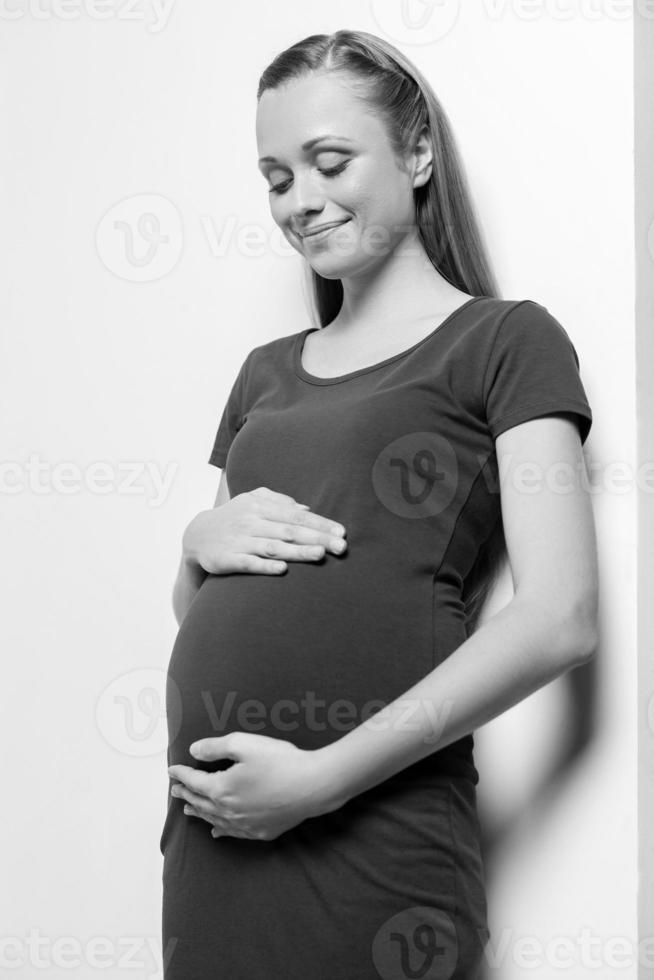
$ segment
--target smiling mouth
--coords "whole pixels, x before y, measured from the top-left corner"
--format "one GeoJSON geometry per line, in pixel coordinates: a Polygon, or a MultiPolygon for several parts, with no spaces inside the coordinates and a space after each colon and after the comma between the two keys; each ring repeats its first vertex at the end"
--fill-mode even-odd
{"type": "Polygon", "coordinates": [[[310,232],[301,235],[303,241],[306,240],[315,240],[324,238],[331,232],[348,222],[351,219],[344,219],[346,220],[333,224],[332,224],[314,232],[310,232]]]}

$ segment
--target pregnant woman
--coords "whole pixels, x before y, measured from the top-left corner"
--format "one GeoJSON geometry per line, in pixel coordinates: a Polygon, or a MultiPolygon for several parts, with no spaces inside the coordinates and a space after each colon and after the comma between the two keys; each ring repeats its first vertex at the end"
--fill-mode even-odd
{"type": "Polygon", "coordinates": [[[173,601],[180,627],[170,659],[167,687],[170,791],[160,847],[164,856],[162,933],[166,980],[470,980],[479,975],[489,934],[473,752],[473,731],[593,654],[597,641],[596,543],[589,499],[583,488],[583,445],[593,422],[574,346],[564,327],[539,302],[498,298],[447,118],[426,79],[397,49],[370,34],[345,30],[305,38],[279,55],[260,78],[256,121],[260,171],[268,186],[272,218],[307,264],[317,324],[255,347],[245,356],[224,408],[209,461],[222,469],[215,506],[197,515],[187,527],[173,601]],[[515,594],[503,609],[481,622],[481,609],[504,559],[509,559],[515,594]]]}

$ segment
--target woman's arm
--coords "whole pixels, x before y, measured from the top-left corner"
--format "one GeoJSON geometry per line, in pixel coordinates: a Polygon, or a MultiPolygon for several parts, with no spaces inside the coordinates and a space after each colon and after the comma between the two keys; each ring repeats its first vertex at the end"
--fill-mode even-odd
{"type": "MultiPolygon", "coordinates": [[[[324,811],[336,809],[352,797],[480,727],[560,675],[590,659],[597,646],[598,577],[595,532],[591,503],[585,488],[585,465],[576,424],[563,413],[530,420],[508,429],[496,438],[504,530],[515,593],[511,601],[484,624],[420,682],[340,739],[314,752],[324,793],[324,811]]],[[[402,655],[402,636],[398,636],[398,656],[402,655]]]]}
{"type": "MultiPolygon", "coordinates": [[[[174,585],[172,598],[174,614],[179,627],[192,601],[207,575],[206,570],[187,554],[184,535],[182,547],[182,554],[177,577],[174,585]]],[[[221,472],[219,485],[215,501],[214,507],[220,506],[229,500],[230,496],[224,469],[221,472]]]]}

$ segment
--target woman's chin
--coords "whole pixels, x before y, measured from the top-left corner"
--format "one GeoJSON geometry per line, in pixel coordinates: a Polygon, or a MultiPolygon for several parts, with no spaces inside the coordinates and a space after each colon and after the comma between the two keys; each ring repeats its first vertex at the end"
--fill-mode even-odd
{"type": "Polygon", "coordinates": [[[309,261],[309,264],[313,271],[324,279],[339,280],[347,276],[351,275],[351,267],[341,261],[339,262],[309,261]]]}
{"type": "Polygon", "coordinates": [[[351,276],[361,268],[362,264],[361,259],[366,258],[352,252],[336,251],[330,252],[325,250],[320,254],[311,255],[305,252],[304,256],[309,264],[316,273],[327,279],[340,279],[351,276]]]}

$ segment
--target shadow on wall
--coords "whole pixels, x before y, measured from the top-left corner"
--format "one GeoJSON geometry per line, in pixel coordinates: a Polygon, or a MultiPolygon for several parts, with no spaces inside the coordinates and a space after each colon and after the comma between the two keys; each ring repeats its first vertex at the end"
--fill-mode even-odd
{"type": "MultiPolygon", "coordinates": [[[[481,827],[481,844],[488,894],[493,895],[493,875],[498,867],[498,854],[511,852],[511,839],[516,833],[519,825],[523,827],[532,815],[542,822],[547,822],[547,811],[555,806],[558,798],[564,793],[569,780],[574,779],[583,758],[597,731],[598,652],[596,656],[585,664],[562,675],[561,682],[569,686],[571,709],[569,723],[566,727],[566,739],[562,742],[560,751],[529,798],[521,802],[519,810],[511,814],[501,822],[493,821],[491,828],[483,807],[483,801],[479,802],[479,816],[481,827]]],[[[502,971],[501,963],[494,970],[486,956],[476,980],[497,980],[502,971]]],[[[490,945],[495,948],[495,938],[491,935],[490,945]]]]}

